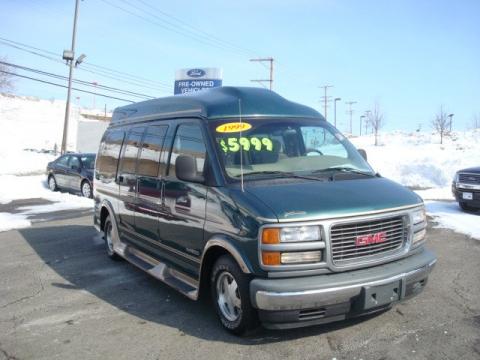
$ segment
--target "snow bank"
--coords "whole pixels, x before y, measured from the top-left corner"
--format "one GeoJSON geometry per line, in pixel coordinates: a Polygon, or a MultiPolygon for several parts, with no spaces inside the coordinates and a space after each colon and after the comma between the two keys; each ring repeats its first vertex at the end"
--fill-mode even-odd
{"type": "Polygon", "coordinates": [[[13,214],[2,212],[0,212],[0,232],[16,229],[25,228],[31,226],[31,222],[28,220],[26,215],[22,214],[13,214]]]}
{"type": "Polygon", "coordinates": [[[0,175],[24,175],[45,173],[48,162],[53,161],[56,157],[52,154],[32,152],[33,151],[25,151],[17,149],[14,150],[0,149],[0,175]]]}
{"type": "Polygon", "coordinates": [[[453,202],[425,201],[427,214],[433,217],[434,221],[438,224],[434,227],[447,228],[460,233],[463,233],[472,237],[480,240],[480,214],[472,214],[461,211],[457,203],[453,202]]]}
{"type": "Polygon", "coordinates": [[[480,129],[463,132],[454,132],[451,136],[444,138],[444,145],[439,144],[440,139],[437,134],[420,132],[408,133],[399,131],[383,134],[379,138],[381,146],[374,146],[374,135],[369,135],[349,139],[358,148],[362,148],[367,151],[369,163],[381,174],[406,186],[424,188],[445,188],[449,186],[454,176],[455,172],[463,168],[480,165],[480,129]]]}
{"type": "Polygon", "coordinates": [[[93,207],[93,200],[82,197],[74,194],[58,192],[53,192],[47,187],[45,175],[27,176],[3,175],[0,178],[0,189],[6,189],[0,193],[0,204],[5,204],[14,200],[36,198],[41,198],[55,202],[60,202],[65,205],[69,209],[93,207]]]}

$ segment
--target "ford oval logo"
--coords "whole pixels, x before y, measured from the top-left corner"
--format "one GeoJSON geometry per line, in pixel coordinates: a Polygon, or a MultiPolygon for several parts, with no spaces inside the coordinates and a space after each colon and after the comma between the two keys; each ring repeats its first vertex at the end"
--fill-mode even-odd
{"type": "Polygon", "coordinates": [[[204,76],[207,73],[204,70],[200,69],[192,69],[188,71],[187,70],[187,75],[191,77],[195,77],[195,78],[204,76]]]}

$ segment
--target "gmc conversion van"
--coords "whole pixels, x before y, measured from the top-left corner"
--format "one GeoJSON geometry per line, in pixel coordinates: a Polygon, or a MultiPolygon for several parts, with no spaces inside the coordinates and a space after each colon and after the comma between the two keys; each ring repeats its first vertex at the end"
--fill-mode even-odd
{"type": "Polygon", "coordinates": [[[261,322],[266,328],[287,328],[325,323],[382,311],[401,301],[422,292],[437,257],[424,247],[427,222],[423,202],[416,194],[374,172],[365,159],[367,154],[359,151],[315,110],[286,100],[273,92],[256,88],[221,87],[187,96],[176,96],[152,100],[117,108],[100,144],[94,177],[95,227],[104,234],[107,254],[114,259],[123,258],[194,300],[209,291],[221,324],[231,332],[239,334],[261,322]]]}

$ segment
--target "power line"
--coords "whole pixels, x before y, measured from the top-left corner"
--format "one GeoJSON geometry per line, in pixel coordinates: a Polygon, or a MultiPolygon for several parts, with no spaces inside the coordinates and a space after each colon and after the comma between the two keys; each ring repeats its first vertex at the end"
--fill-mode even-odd
{"type": "MultiPolygon", "coordinates": [[[[148,95],[134,92],[127,90],[120,89],[104,85],[99,84],[95,84],[91,82],[86,81],[77,79],[74,79],[73,82],[83,85],[102,89],[113,92],[121,93],[125,95],[129,95],[145,99],[154,99],[155,97],[148,95]]],[[[62,80],[66,80],[69,79],[65,76],[43,71],[41,70],[19,65],[7,62],[0,61],[0,63],[8,66],[42,75],[51,77],[56,78],[62,80]]]]}
{"type": "MultiPolygon", "coordinates": [[[[1,73],[5,73],[6,74],[39,82],[55,86],[64,88],[68,88],[67,86],[39,79],[30,77],[29,76],[21,75],[11,72],[0,70],[1,73]]],[[[72,88],[73,90],[81,92],[95,95],[107,98],[134,103],[135,101],[130,100],[111,96],[86,90],[84,90],[76,88],[72,88]]]]}
{"type": "MultiPolygon", "coordinates": [[[[131,74],[86,62],[78,69],[82,71],[94,74],[140,87],[144,87],[159,91],[159,87],[171,89],[171,87],[165,83],[136,76],[131,74]],[[91,68],[86,70],[84,67],[91,68]]],[[[7,46],[38,56],[45,58],[58,63],[64,64],[64,62],[60,60],[61,55],[44,49],[42,49],[1,37],[0,38],[0,43],[7,46]],[[48,55],[56,56],[54,58],[48,55]],[[43,54],[38,52],[43,52],[43,54]]]]}
{"type": "Polygon", "coordinates": [[[243,51],[238,51],[228,47],[211,36],[199,35],[197,30],[193,31],[188,29],[178,29],[176,25],[152,13],[133,4],[126,0],[121,0],[122,2],[148,16],[154,19],[154,20],[132,11],[126,8],[113,3],[108,0],[99,0],[110,6],[127,13],[144,21],[167,30],[202,43],[222,50],[235,52],[244,56],[248,55],[243,51]]]}
{"type": "Polygon", "coordinates": [[[324,89],[324,96],[322,97],[324,101],[324,114],[325,120],[327,120],[328,122],[327,113],[327,105],[329,98],[327,95],[327,92],[328,88],[332,88],[334,86],[332,85],[324,85],[319,87],[324,89]]]}

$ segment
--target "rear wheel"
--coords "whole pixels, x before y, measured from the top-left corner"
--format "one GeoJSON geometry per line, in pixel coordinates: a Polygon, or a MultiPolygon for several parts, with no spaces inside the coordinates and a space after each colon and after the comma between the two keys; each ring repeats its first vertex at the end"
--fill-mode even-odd
{"type": "Polygon", "coordinates": [[[119,255],[114,251],[113,242],[113,238],[114,234],[113,229],[113,225],[109,215],[106,217],[104,228],[104,237],[107,253],[108,256],[113,260],[117,260],[121,259],[119,255]]]}
{"type": "Polygon", "coordinates": [[[251,306],[249,294],[249,279],[247,275],[242,272],[240,268],[232,257],[224,255],[219,258],[214,265],[212,270],[210,283],[211,287],[212,297],[217,314],[223,326],[229,331],[235,334],[239,335],[258,326],[258,316],[256,310],[251,306]]]}
{"type": "Polygon", "coordinates": [[[53,176],[55,175],[50,175],[48,179],[48,186],[51,191],[57,191],[58,189],[55,177],[53,176]]]}
{"type": "Polygon", "coordinates": [[[90,181],[84,180],[81,185],[81,193],[83,197],[90,198],[92,197],[92,188],[89,182],[90,181]]]}

